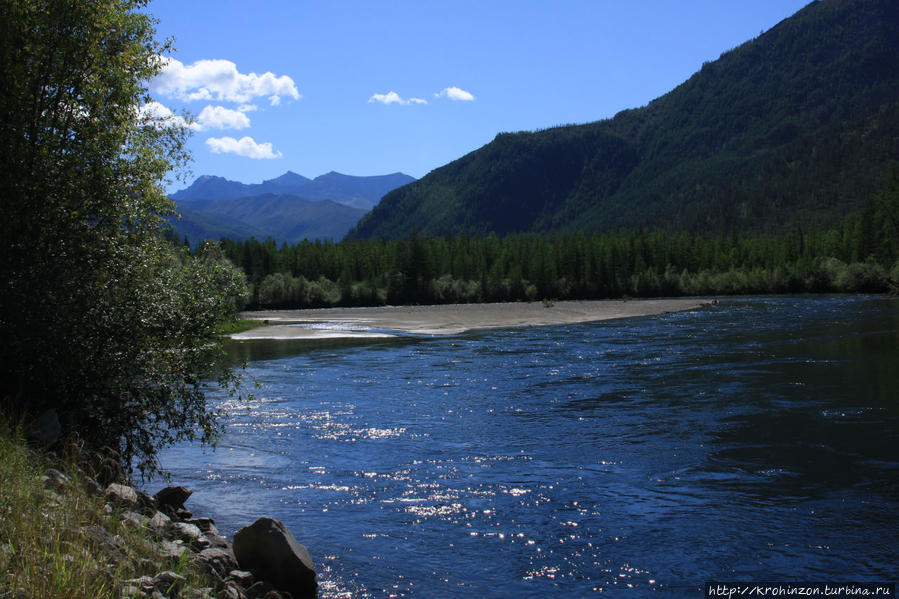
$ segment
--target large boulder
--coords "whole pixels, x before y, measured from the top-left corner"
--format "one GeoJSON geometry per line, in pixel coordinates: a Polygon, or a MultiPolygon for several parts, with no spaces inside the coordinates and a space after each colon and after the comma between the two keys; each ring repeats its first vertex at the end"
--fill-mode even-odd
{"type": "Polygon", "coordinates": [[[182,486],[169,486],[157,492],[154,496],[159,506],[165,507],[173,510],[183,509],[185,501],[190,497],[192,491],[182,486]]]}
{"type": "Polygon", "coordinates": [[[126,508],[133,508],[138,504],[139,498],[137,491],[132,487],[116,483],[112,483],[105,489],[105,494],[113,503],[126,508]]]}
{"type": "Polygon", "coordinates": [[[234,553],[242,569],[252,571],[257,574],[258,578],[271,581],[279,590],[287,591],[296,599],[315,596],[317,584],[313,563],[307,549],[297,542],[293,534],[280,522],[264,516],[251,525],[240,529],[234,534],[233,547],[234,553]]]}

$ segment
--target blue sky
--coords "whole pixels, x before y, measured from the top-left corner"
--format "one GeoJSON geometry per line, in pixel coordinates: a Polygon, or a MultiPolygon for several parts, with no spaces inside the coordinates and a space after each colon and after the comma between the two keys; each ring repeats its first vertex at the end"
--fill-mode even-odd
{"type": "MultiPolygon", "coordinates": [[[[162,77],[150,83],[156,114],[189,112],[197,122],[189,145],[194,157],[190,179],[207,173],[253,184],[291,170],[311,178],[332,170],[353,175],[377,175],[400,171],[418,177],[491,141],[498,132],[530,130],[609,118],[622,109],[642,106],[684,81],[708,61],[767,30],[806,5],[807,0],[636,0],[562,0],[558,2],[489,0],[349,1],[309,2],[298,0],[154,0],[147,9],[159,19],[158,38],[174,37],[176,49],[162,77]]],[[[186,186],[176,181],[169,190],[186,186]]]]}

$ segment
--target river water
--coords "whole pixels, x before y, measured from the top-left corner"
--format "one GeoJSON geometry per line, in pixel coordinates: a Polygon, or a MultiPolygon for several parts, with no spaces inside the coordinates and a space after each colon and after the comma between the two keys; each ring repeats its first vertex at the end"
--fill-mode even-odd
{"type": "Polygon", "coordinates": [[[483,331],[448,337],[407,336],[391,340],[333,343],[250,342],[234,347],[235,354],[251,359],[246,375],[260,383],[249,409],[224,397],[215,400],[230,410],[226,434],[215,453],[190,444],[165,451],[162,462],[177,482],[195,490],[187,507],[214,519],[226,535],[266,514],[283,521],[310,551],[319,574],[320,597],[582,597],[604,590],[606,595],[698,597],[705,580],[896,581],[899,532],[899,300],[876,296],[732,298],[696,311],[596,323],[483,331]]]}

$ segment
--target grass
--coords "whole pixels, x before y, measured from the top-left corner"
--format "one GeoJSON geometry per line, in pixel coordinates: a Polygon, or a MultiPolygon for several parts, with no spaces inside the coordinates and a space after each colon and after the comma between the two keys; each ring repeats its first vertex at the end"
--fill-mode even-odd
{"type": "Polygon", "coordinates": [[[265,322],[259,320],[243,319],[236,319],[236,320],[225,322],[219,325],[216,330],[216,334],[221,335],[230,335],[257,328],[267,325],[265,322]]]}
{"type": "Polygon", "coordinates": [[[186,584],[194,588],[212,587],[212,583],[193,563],[187,551],[180,559],[164,559],[158,552],[156,542],[148,531],[122,522],[120,512],[109,508],[103,496],[89,493],[83,477],[71,461],[62,467],[71,482],[55,489],[46,488],[41,477],[47,470],[48,462],[28,450],[19,433],[0,420],[0,598],[64,597],[75,599],[92,599],[119,598],[123,596],[124,581],[169,570],[187,578],[186,584]]]}

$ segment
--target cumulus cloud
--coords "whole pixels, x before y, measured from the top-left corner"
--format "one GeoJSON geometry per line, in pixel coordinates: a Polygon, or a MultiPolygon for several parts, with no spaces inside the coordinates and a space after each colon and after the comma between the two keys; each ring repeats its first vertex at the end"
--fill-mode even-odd
{"type": "Polygon", "coordinates": [[[197,123],[204,129],[244,129],[250,127],[250,121],[244,112],[237,110],[231,110],[221,106],[217,106],[207,105],[200,113],[197,118],[197,123]]]}
{"type": "Polygon", "coordinates": [[[162,70],[150,83],[151,90],[158,94],[188,101],[216,100],[246,104],[256,97],[267,97],[272,105],[278,105],[284,96],[297,100],[301,97],[294,82],[289,76],[283,75],[279,77],[270,72],[259,74],[253,73],[245,74],[239,72],[235,63],[227,60],[199,60],[190,65],[186,65],[175,59],[168,57],[160,57],[163,66],[162,70]]]}
{"type": "Polygon", "coordinates": [[[137,108],[139,117],[146,120],[157,128],[174,127],[186,127],[195,130],[200,130],[201,126],[195,122],[188,122],[184,117],[177,115],[171,110],[162,104],[156,101],[151,101],[137,108]]]}
{"type": "Polygon", "coordinates": [[[267,142],[263,143],[257,143],[251,137],[246,136],[238,140],[232,137],[226,137],[217,138],[210,138],[206,140],[206,144],[210,147],[211,151],[218,154],[227,153],[233,153],[242,156],[254,159],[274,159],[282,157],[282,153],[274,151],[271,143],[267,142]]]}
{"type": "Polygon", "coordinates": [[[452,87],[448,87],[434,95],[437,97],[444,97],[454,101],[472,101],[475,99],[474,95],[469,92],[454,86],[452,87]]]}
{"type": "Polygon", "coordinates": [[[397,104],[401,105],[420,104],[427,104],[427,101],[423,99],[414,97],[408,99],[404,99],[395,92],[391,91],[386,94],[373,94],[368,101],[370,103],[378,102],[384,104],[397,104]]]}

